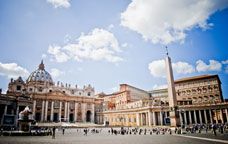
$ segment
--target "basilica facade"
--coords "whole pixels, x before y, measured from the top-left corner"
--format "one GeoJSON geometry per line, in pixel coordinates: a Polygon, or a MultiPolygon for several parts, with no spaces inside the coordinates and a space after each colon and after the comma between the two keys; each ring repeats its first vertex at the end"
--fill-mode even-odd
{"type": "Polygon", "coordinates": [[[27,105],[32,110],[33,116],[37,123],[67,122],[68,123],[91,123],[114,126],[159,126],[170,125],[171,113],[175,110],[177,120],[177,125],[184,125],[214,123],[228,123],[228,102],[225,101],[222,94],[221,83],[218,75],[202,75],[175,80],[173,85],[175,97],[175,104],[172,108],[169,94],[170,88],[148,91],[126,84],[120,84],[119,90],[110,94],[100,93],[95,95],[95,88],[89,85],[80,88],[76,85],[64,84],[60,82],[54,82],[50,74],[45,69],[44,63],[42,61],[36,70],[30,74],[27,80],[23,80],[20,76],[17,80],[11,79],[8,85],[8,89],[6,94],[1,93],[0,100],[0,126],[17,127],[17,121],[19,112],[23,110],[27,105]]]}
{"type": "Polygon", "coordinates": [[[6,122],[10,120],[12,124],[16,124],[16,120],[19,112],[23,110],[27,106],[29,106],[33,113],[34,119],[38,122],[88,122],[95,123],[95,106],[100,100],[95,98],[95,93],[94,89],[90,84],[80,89],[77,85],[73,86],[69,84],[65,84],[58,82],[54,83],[51,76],[45,69],[44,65],[42,61],[37,70],[31,73],[25,82],[21,77],[15,80],[11,79],[10,83],[8,85],[8,90],[6,95],[1,95],[2,103],[4,103],[4,99],[12,98],[12,102],[1,106],[2,110],[2,124],[10,122],[6,122]],[[15,115],[15,120],[12,120],[9,117],[15,115]]]}

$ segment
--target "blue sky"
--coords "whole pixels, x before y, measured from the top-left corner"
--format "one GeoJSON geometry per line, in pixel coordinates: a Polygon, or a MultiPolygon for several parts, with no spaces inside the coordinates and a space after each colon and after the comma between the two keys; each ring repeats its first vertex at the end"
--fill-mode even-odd
{"type": "Polygon", "coordinates": [[[195,0],[181,1],[176,0],[168,2],[167,1],[141,0],[126,1],[106,0],[93,1],[85,0],[42,0],[38,1],[24,0],[19,1],[9,0],[7,1],[0,1],[0,41],[1,45],[0,64],[0,86],[5,91],[10,78],[22,75],[25,80],[31,72],[37,69],[39,63],[43,58],[47,70],[52,76],[55,82],[59,81],[73,85],[77,84],[82,87],[87,84],[92,84],[95,88],[96,92],[102,92],[109,93],[117,90],[120,83],[127,83],[146,90],[150,90],[164,86],[166,83],[164,67],[165,47],[167,45],[172,59],[175,79],[191,76],[206,74],[218,74],[222,82],[223,93],[224,97],[228,98],[228,53],[227,48],[228,20],[228,2],[224,0],[215,1],[211,0],[205,0],[199,1],[195,0]]]}

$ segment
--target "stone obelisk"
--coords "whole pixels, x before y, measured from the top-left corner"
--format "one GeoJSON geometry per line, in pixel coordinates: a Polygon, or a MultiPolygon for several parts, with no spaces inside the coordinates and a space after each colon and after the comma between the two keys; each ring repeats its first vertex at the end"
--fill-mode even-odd
{"type": "Polygon", "coordinates": [[[175,127],[179,125],[179,120],[177,110],[177,101],[175,87],[173,75],[172,65],[171,62],[171,58],[169,57],[167,47],[166,48],[166,56],[165,61],[167,77],[168,91],[168,95],[170,111],[170,123],[171,127],[175,127]]]}

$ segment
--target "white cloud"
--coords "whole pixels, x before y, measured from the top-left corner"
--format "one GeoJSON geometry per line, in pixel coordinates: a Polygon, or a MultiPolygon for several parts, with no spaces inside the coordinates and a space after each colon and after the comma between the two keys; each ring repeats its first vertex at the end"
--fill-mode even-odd
{"type": "Polygon", "coordinates": [[[111,24],[108,26],[108,30],[110,30],[114,28],[114,26],[115,25],[111,24]]]}
{"type": "Polygon", "coordinates": [[[63,73],[64,75],[64,72],[59,70],[60,69],[52,68],[50,72],[51,76],[56,79],[57,78],[61,76],[63,73]]]}
{"type": "Polygon", "coordinates": [[[224,60],[226,61],[222,61],[222,64],[228,64],[228,60],[224,60]]]}
{"type": "Polygon", "coordinates": [[[46,54],[42,54],[41,58],[44,59],[48,56],[46,54]]]}
{"type": "Polygon", "coordinates": [[[8,89],[2,89],[2,94],[6,94],[8,89]]]}
{"type": "Polygon", "coordinates": [[[209,64],[208,65],[204,62],[202,60],[198,60],[196,63],[196,69],[198,72],[213,71],[221,71],[222,67],[222,64],[219,62],[215,60],[209,60],[209,64]]]}
{"type": "MultiPolygon", "coordinates": [[[[161,59],[163,60],[156,60],[151,62],[148,67],[150,71],[151,75],[153,75],[155,77],[161,77],[165,78],[166,77],[166,73],[165,60],[161,59]]],[[[194,67],[190,64],[186,62],[178,61],[180,62],[172,63],[172,65],[173,71],[179,74],[186,74],[195,72],[195,71],[194,67]]]]}
{"type": "Polygon", "coordinates": [[[128,46],[128,43],[124,43],[120,46],[124,48],[128,46]]]}
{"type": "Polygon", "coordinates": [[[49,45],[48,53],[52,55],[57,62],[65,62],[70,59],[73,59],[77,61],[90,60],[96,60],[94,61],[104,60],[115,63],[119,62],[123,60],[121,57],[117,56],[117,53],[121,52],[118,41],[114,35],[108,31],[101,29],[96,28],[89,33],[87,35],[83,34],[78,38],[76,43],[69,43],[62,47],[56,45],[50,46],[49,45]]]}
{"type": "Polygon", "coordinates": [[[168,87],[167,84],[162,85],[158,85],[156,83],[153,87],[153,90],[162,89],[164,89],[168,87]]]}
{"type": "Polygon", "coordinates": [[[71,0],[48,0],[46,1],[54,6],[54,8],[62,8],[60,7],[65,8],[71,7],[70,6],[70,2],[69,1],[71,0]]]}
{"type": "Polygon", "coordinates": [[[0,75],[7,76],[9,78],[18,78],[19,76],[26,77],[30,74],[29,73],[28,70],[22,67],[15,63],[1,63],[0,61],[0,75]]]}
{"type": "Polygon", "coordinates": [[[212,26],[214,24],[208,23],[209,16],[219,10],[222,10],[228,6],[228,1],[226,0],[176,0],[169,1],[165,0],[133,0],[128,6],[126,10],[121,14],[121,25],[130,29],[142,35],[145,40],[149,40],[154,43],[158,43],[167,44],[173,42],[183,42],[186,36],[186,32],[196,27],[203,28],[201,29],[206,29],[212,26]]]}
{"type": "Polygon", "coordinates": [[[178,73],[182,74],[186,74],[195,72],[195,71],[194,67],[186,62],[180,62],[182,61],[175,63],[172,64],[173,69],[178,73]]]}
{"type": "Polygon", "coordinates": [[[112,87],[111,90],[111,92],[117,92],[118,91],[118,87],[112,87]]]}
{"type": "Polygon", "coordinates": [[[153,62],[149,63],[148,69],[149,68],[151,75],[153,75],[155,77],[164,77],[162,78],[166,77],[165,62],[164,60],[154,60],[156,61],[151,61],[153,62]]]}
{"type": "Polygon", "coordinates": [[[57,62],[65,62],[69,60],[70,58],[67,54],[62,51],[61,52],[61,47],[59,46],[54,46],[56,45],[51,46],[51,44],[48,49],[48,53],[52,55],[57,62]]]}
{"type": "Polygon", "coordinates": [[[225,67],[224,70],[225,68],[225,73],[227,73],[228,75],[228,60],[223,61],[221,63],[226,66],[225,67]]]}
{"type": "Polygon", "coordinates": [[[71,41],[72,37],[68,34],[66,34],[64,38],[64,43],[67,43],[71,41]]]}

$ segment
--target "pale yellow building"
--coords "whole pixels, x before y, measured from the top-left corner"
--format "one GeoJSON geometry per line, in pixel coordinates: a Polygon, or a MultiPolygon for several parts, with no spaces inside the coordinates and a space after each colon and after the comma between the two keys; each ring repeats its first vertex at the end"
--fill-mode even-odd
{"type": "MultiPolygon", "coordinates": [[[[142,90],[126,84],[122,84],[124,85],[120,85],[120,90],[112,94],[107,95],[103,96],[104,98],[104,105],[103,109],[104,121],[110,125],[117,126],[115,125],[136,126],[149,126],[166,125],[169,118],[170,106],[169,108],[168,89],[162,89],[156,90],[145,92],[147,91],[142,90]]],[[[203,75],[199,76],[191,77],[187,78],[179,79],[175,81],[175,88],[177,95],[177,106],[180,118],[181,124],[190,124],[217,123],[224,123],[228,121],[228,103],[223,100],[222,92],[221,87],[221,83],[218,75],[203,75]]]]}

